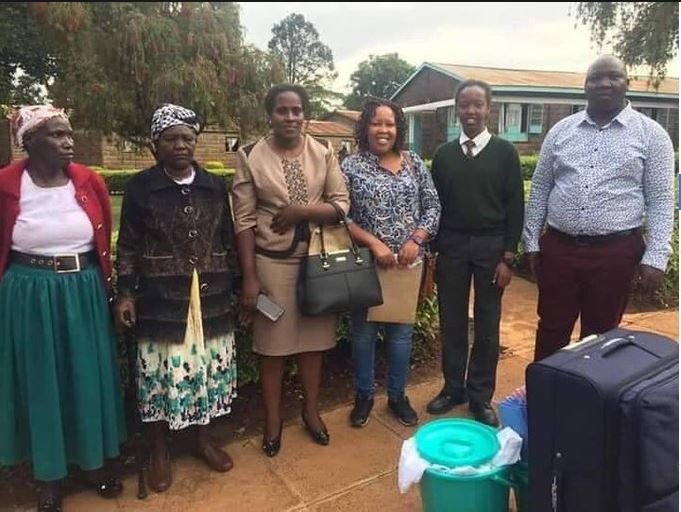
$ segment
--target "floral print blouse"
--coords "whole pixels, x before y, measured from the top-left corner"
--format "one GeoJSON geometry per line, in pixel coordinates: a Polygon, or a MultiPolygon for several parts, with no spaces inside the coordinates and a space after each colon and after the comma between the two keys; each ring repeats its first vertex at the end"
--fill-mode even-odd
{"type": "Polygon", "coordinates": [[[345,158],[340,165],[346,179],[351,205],[349,218],[382,241],[396,253],[417,228],[428,232],[432,240],[437,233],[441,211],[439,199],[430,174],[420,157],[415,152],[408,152],[409,157],[403,158],[400,170],[395,174],[380,166],[378,156],[366,151],[345,158]]]}

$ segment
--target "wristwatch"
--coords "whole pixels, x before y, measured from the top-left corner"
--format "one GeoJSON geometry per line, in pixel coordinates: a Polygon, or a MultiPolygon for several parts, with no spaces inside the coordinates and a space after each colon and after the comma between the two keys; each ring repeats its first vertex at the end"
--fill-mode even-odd
{"type": "Polygon", "coordinates": [[[417,235],[411,235],[409,239],[415,243],[419,246],[422,247],[425,245],[426,241],[421,237],[417,235]]]}

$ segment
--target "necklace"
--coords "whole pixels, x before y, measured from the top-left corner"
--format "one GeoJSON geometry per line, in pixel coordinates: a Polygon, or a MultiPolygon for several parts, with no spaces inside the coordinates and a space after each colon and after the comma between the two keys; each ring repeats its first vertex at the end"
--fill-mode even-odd
{"type": "Polygon", "coordinates": [[[190,182],[193,180],[195,173],[193,166],[190,168],[190,172],[187,176],[180,178],[176,177],[169,173],[165,167],[163,167],[163,170],[167,177],[168,177],[175,182],[181,184],[186,182],[190,182]]]}

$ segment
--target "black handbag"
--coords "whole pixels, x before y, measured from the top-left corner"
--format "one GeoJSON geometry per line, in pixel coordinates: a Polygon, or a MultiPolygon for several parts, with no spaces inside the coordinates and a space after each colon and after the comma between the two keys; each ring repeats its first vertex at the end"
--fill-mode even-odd
{"type": "Polygon", "coordinates": [[[336,313],[366,308],[382,304],[383,300],[379,281],[376,272],[373,256],[368,248],[359,248],[351,235],[344,212],[336,204],[330,203],[336,208],[340,224],[344,227],[348,238],[348,248],[328,253],[324,241],[324,225],[319,226],[320,231],[321,253],[307,256],[302,259],[298,281],[297,295],[300,310],[303,314],[312,316],[336,313]]]}

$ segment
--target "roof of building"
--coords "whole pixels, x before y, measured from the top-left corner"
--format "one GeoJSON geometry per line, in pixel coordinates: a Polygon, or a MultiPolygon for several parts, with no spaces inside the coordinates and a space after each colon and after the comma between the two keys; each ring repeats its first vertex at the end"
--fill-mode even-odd
{"type": "Polygon", "coordinates": [[[310,120],[307,123],[306,133],[315,136],[326,137],[324,136],[339,137],[347,137],[352,138],[353,134],[353,130],[340,123],[330,121],[310,120]]]}
{"type": "MultiPolygon", "coordinates": [[[[402,85],[393,95],[394,99],[422,69],[429,68],[442,73],[458,80],[473,79],[485,81],[494,87],[577,89],[583,90],[586,74],[573,72],[512,69],[452,64],[424,62],[402,85]]],[[[670,94],[678,96],[679,92],[679,79],[675,77],[668,77],[662,81],[656,91],[648,81],[648,76],[636,76],[630,75],[629,92],[660,94],[670,94]]]]}
{"type": "Polygon", "coordinates": [[[338,109],[340,110],[336,110],[327,116],[326,115],[327,118],[334,114],[337,114],[343,117],[345,117],[353,121],[357,121],[359,118],[361,113],[360,111],[352,110],[342,110],[338,109]]]}

